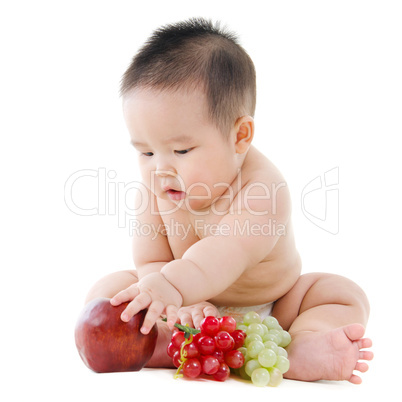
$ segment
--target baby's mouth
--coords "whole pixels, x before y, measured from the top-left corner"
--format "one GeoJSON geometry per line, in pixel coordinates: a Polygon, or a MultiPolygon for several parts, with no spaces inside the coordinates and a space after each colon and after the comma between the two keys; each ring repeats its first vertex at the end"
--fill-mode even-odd
{"type": "Polygon", "coordinates": [[[186,193],[182,191],[178,191],[173,189],[168,189],[166,192],[170,199],[176,201],[184,199],[186,195],[186,193]]]}

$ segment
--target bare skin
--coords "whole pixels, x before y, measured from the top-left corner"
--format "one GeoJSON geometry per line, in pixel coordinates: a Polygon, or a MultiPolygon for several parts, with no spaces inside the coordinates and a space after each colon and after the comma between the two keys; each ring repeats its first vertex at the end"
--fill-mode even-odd
{"type": "Polygon", "coordinates": [[[160,92],[142,89],[131,94],[124,100],[124,114],[133,144],[139,153],[140,171],[149,194],[142,193],[138,204],[147,207],[138,218],[138,227],[150,226],[154,229],[148,236],[138,231],[133,233],[134,261],[140,278],[139,283],[113,296],[112,304],[116,305],[126,301],[131,301],[123,315],[122,320],[128,320],[141,309],[150,307],[142,329],[146,333],[164,309],[171,325],[176,321],[178,308],[209,300],[213,305],[240,306],[259,305],[277,300],[294,286],[300,274],[301,262],[295,243],[291,218],[291,202],[286,182],[277,168],[251,144],[254,134],[254,122],[250,116],[241,116],[235,123],[228,136],[224,136],[208,119],[205,97],[202,92],[160,92]],[[185,139],[177,138],[177,133],[186,133],[185,139]],[[183,195],[180,200],[171,194],[173,189],[176,196],[183,195]]]}
{"type": "Polygon", "coordinates": [[[306,381],[325,380],[347,380],[355,384],[360,384],[362,381],[360,377],[352,372],[355,370],[363,373],[368,370],[368,365],[360,360],[371,360],[373,356],[372,352],[361,350],[372,346],[371,340],[363,337],[365,331],[363,326],[359,324],[352,324],[327,331],[308,332],[293,334],[293,338],[291,344],[287,349],[289,354],[290,365],[290,369],[285,375],[286,378],[306,381]]]}
{"type": "Polygon", "coordinates": [[[366,297],[361,289],[355,283],[341,276],[328,274],[314,273],[302,275],[290,292],[285,295],[275,303],[273,314],[279,321],[283,328],[289,331],[292,337],[292,343],[287,347],[290,363],[290,370],[285,374],[285,378],[308,381],[323,380],[346,380],[359,385],[362,379],[352,371],[366,372],[369,366],[360,360],[372,360],[373,352],[363,350],[372,346],[371,339],[363,338],[369,312],[369,305],[366,297]]]}
{"type": "Polygon", "coordinates": [[[371,346],[371,340],[363,338],[369,312],[369,304],[363,291],[352,281],[336,275],[318,273],[301,275],[301,261],[295,243],[291,220],[291,203],[286,183],[277,168],[251,144],[254,132],[253,120],[248,116],[239,117],[227,140],[206,118],[204,94],[197,92],[156,92],[149,90],[131,94],[124,102],[125,117],[133,144],[140,153],[140,167],[148,197],[148,206],[138,218],[139,225],[147,225],[153,228],[149,235],[133,233],[135,271],[117,272],[99,281],[89,293],[87,300],[99,297],[109,297],[113,305],[130,301],[121,318],[126,322],[141,309],[149,308],[142,330],[146,334],[155,322],[159,327],[158,345],[147,367],[172,367],[171,359],[165,354],[174,322],[179,321],[196,326],[205,315],[220,315],[214,306],[251,306],[275,301],[273,314],[294,339],[288,348],[291,368],[285,377],[309,381],[321,379],[342,380],[358,383],[362,380],[353,371],[365,372],[369,366],[359,360],[372,360],[372,352],[361,350],[371,346]],[[160,322],[160,313],[167,314],[168,324],[160,322]],[[237,223],[246,231],[235,234],[237,223]],[[177,133],[186,133],[185,139],[177,139],[177,133]]]}

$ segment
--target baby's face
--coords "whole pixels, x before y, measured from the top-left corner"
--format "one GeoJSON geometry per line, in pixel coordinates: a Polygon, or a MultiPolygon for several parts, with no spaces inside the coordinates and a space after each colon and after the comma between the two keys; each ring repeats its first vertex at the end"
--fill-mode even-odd
{"type": "Polygon", "coordinates": [[[188,91],[182,90],[173,92],[141,89],[132,92],[125,96],[123,103],[124,115],[132,143],[137,151],[141,174],[145,184],[157,197],[171,201],[183,208],[195,211],[207,208],[222,195],[238,174],[238,156],[235,149],[233,132],[228,140],[208,118],[205,94],[200,91],[188,91]]]}

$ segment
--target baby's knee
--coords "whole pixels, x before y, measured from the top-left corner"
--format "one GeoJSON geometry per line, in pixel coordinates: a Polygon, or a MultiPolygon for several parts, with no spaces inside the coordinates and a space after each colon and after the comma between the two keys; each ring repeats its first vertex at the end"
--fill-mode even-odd
{"type": "Polygon", "coordinates": [[[317,291],[326,297],[334,299],[334,302],[357,309],[363,312],[367,319],[370,311],[370,307],[367,295],[359,285],[350,279],[340,275],[332,274],[322,274],[314,285],[317,291]]]}
{"type": "Polygon", "coordinates": [[[95,283],[90,290],[86,298],[85,303],[87,303],[92,300],[96,298],[101,297],[111,298],[116,295],[120,291],[125,289],[134,283],[138,282],[138,273],[134,270],[126,270],[122,271],[118,271],[110,274],[102,278],[95,283]]]}

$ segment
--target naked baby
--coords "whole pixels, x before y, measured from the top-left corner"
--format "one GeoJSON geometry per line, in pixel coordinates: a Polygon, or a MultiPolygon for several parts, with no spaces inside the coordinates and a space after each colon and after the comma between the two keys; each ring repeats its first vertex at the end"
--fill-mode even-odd
{"type": "Polygon", "coordinates": [[[141,212],[136,218],[137,224],[152,228],[146,234],[133,230],[133,254],[135,269],[113,273],[97,282],[87,296],[87,301],[100,297],[109,297],[113,305],[130,302],[121,315],[122,321],[127,321],[142,309],[149,309],[141,331],[146,334],[156,322],[159,328],[158,345],[147,367],[173,367],[166,351],[176,321],[197,327],[205,316],[233,315],[237,319],[252,309],[263,317],[272,314],[293,337],[288,349],[290,368],[284,377],[301,380],[346,380],[358,384],[362,381],[355,371],[365,372],[369,366],[361,360],[372,360],[371,341],[363,337],[369,313],[369,303],[364,293],[358,285],[341,276],[324,273],[301,274],[301,259],[296,248],[291,218],[291,203],[287,183],[277,168],[253,146],[256,81],[254,66],[250,58],[233,35],[202,19],[194,19],[158,29],[135,57],[123,77],[121,89],[124,116],[133,145],[137,152],[141,175],[146,189],[137,199],[141,212]],[[167,316],[167,322],[161,321],[161,315],[167,316]]]}

